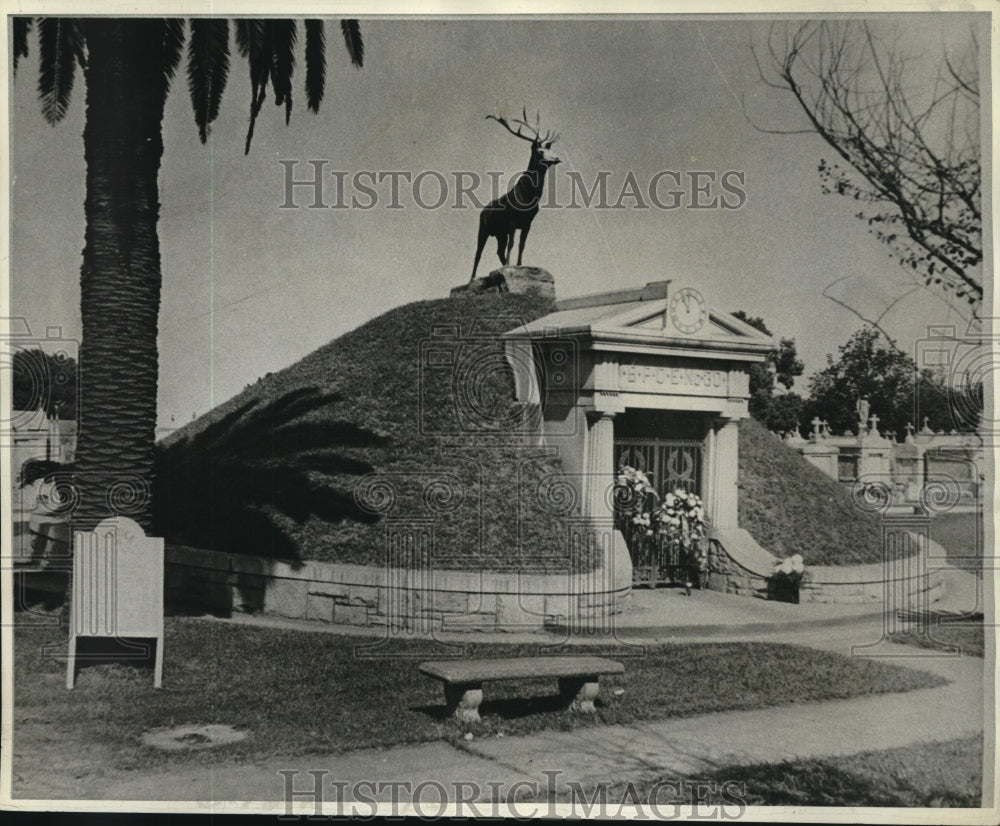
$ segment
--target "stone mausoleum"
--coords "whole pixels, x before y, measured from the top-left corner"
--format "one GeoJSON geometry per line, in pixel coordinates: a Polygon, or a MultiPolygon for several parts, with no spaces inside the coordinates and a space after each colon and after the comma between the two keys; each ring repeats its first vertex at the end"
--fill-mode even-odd
{"type": "Polygon", "coordinates": [[[566,474],[577,480],[584,514],[601,519],[611,517],[609,489],[616,468],[626,463],[649,472],[660,494],[681,487],[702,497],[710,522],[716,530],[737,529],[738,420],[748,416],[749,364],[763,361],[775,345],[773,339],[731,315],[711,308],[697,289],[660,280],[647,286],[558,301],[555,312],[505,334],[519,402],[540,405],[539,442],[558,449],[566,474]]]}

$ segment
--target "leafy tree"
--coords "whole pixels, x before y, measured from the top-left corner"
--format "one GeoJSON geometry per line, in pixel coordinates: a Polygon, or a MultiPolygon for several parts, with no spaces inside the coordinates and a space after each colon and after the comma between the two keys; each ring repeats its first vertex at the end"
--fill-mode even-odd
{"type": "MultiPolygon", "coordinates": [[[[865,22],[830,20],[807,22],[792,29],[772,28],[766,44],[767,60],[763,65],[755,51],[761,76],[767,85],[790,93],[804,113],[809,127],[788,133],[816,133],[836,152],[836,161],[821,160],[819,168],[824,191],[855,199],[860,207],[857,215],[913,276],[913,285],[887,307],[919,288],[929,288],[955,307],[971,308],[975,317],[983,299],[982,269],[981,161],[979,119],[978,42],[972,31],[963,48],[950,55],[946,49],[935,78],[915,68],[915,58],[881,41],[865,22]]],[[[842,301],[824,293],[866,321],[877,324],[842,301]]]]}
{"type": "Polygon", "coordinates": [[[795,430],[802,418],[805,402],[798,393],[786,393],[774,396],[771,400],[764,423],[771,431],[781,434],[795,430]]]}
{"type": "Polygon", "coordinates": [[[928,369],[919,370],[911,357],[888,345],[879,332],[869,325],[855,333],[839,350],[839,359],[827,356],[828,366],[810,379],[810,395],[803,412],[803,426],[812,429],[808,422],[814,417],[825,420],[836,434],[858,431],[857,403],[861,399],[868,399],[871,414],[878,417],[877,429],[884,434],[895,433],[898,439],[905,437],[907,424],[911,424],[919,430],[925,417],[931,429],[949,431],[955,427],[947,388],[943,378],[928,369]]]}
{"type": "MultiPolygon", "coordinates": [[[[775,432],[785,432],[794,428],[800,419],[803,402],[800,396],[794,393],[775,394],[775,384],[780,384],[787,392],[793,386],[795,377],[802,375],[804,368],[803,362],[798,358],[794,339],[782,338],[776,351],[770,353],[765,363],[755,363],[750,366],[750,391],[749,412],[756,419],[775,432]]],[[[749,316],[744,310],[733,312],[733,315],[768,336],[772,335],[762,318],[749,316]]]]}
{"type": "MultiPolygon", "coordinates": [[[[86,82],[86,118],[83,139],[86,166],[85,237],[81,275],[82,338],[79,357],[84,377],[80,390],[79,431],[75,480],[81,502],[73,518],[84,528],[109,515],[112,487],[132,478],[130,515],[148,531],[151,526],[150,488],[153,470],[158,368],[157,325],[162,283],[157,225],[159,211],[158,178],[163,147],[162,124],[166,97],[187,41],[187,85],[200,138],[203,144],[217,115],[230,68],[230,21],[212,18],[182,19],[83,17],[46,17],[37,19],[39,58],[39,95],[44,118],[53,125],[65,117],[78,65],[86,82]]],[[[254,126],[270,86],[287,123],[291,112],[297,26],[293,20],[237,20],[233,26],[236,50],[247,60],[253,92],[245,151],[249,152],[254,126]]],[[[305,89],[308,108],[317,112],[325,86],[325,37],[323,21],[308,19],[305,23],[305,89]]],[[[32,18],[14,17],[13,68],[27,55],[32,18]]],[[[352,63],[362,66],[363,48],[358,21],[346,20],[340,25],[352,63]]]]}
{"type": "Polygon", "coordinates": [[[38,348],[15,351],[12,363],[12,408],[18,410],[34,410],[42,408],[49,417],[57,415],[63,420],[73,419],[76,415],[77,376],[76,361],[65,353],[47,353],[38,348]]]}

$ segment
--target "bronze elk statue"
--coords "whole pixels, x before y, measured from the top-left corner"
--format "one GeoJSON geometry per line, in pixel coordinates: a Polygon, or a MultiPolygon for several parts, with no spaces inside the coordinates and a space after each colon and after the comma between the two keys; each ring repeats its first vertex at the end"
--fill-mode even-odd
{"type": "Polygon", "coordinates": [[[561,162],[550,149],[559,136],[547,131],[544,136],[540,133],[537,115],[535,127],[527,122],[526,110],[522,110],[522,119],[513,119],[516,130],[503,115],[489,115],[485,118],[495,120],[517,137],[530,142],[531,154],[527,170],[518,175],[506,194],[486,205],[480,214],[478,237],[474,265],[470,282],[474,280],[481,255],[487,240],[491,236],[497,238],[497,253],[502,265],[506,266],[509,262],[516,230],[520,230],[517,265],[521,266],[524,247],[533,219],[538,212],[546,173],[549,167],[561,162]],[[523,134],[522,129],[526,129],[529,134],[523,134]]]}

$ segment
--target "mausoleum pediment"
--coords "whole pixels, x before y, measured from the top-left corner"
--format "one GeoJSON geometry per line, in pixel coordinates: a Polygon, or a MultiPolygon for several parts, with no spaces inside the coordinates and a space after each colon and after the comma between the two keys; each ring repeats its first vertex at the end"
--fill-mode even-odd
{"type": "Polygon", "coordinates": [[[687,411],[730,419],[748,416],[749,363],[762,362],[777,345],[773,339],[731,315],[711,308],[697,288],[660,281],[641,287],[557,301],[554,312],[505,333],[507,359],[515,375],[515,391],[518,402],[547,406],[550,414],[558,407],[609,412],[631,409],[687,411]]]}
{"type": "Polygon", "coordinates": [[[571,338],[596,350],[621,349],[629,352],[674,350],[685,355],[697,355],[698,351],[714,351],[712,357],[726,357],[754,361],[761,360],[777,345],[773,339],[730,314],[711,308],[697,289],[689,286],[674,286],[671,281],[651,282],[642,288],[603,293],[558,301],[554,312],[506,333],[507,338],[520,339],[571,338]]]}

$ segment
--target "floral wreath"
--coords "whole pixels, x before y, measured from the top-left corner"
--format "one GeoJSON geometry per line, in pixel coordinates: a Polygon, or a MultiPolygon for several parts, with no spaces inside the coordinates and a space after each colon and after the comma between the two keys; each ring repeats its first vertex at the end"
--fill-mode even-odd
{"type": "Polygon", "coordinates": [[[615,481],[615,501],[621,513],[635,526],[644,527],[646,537],[660,536],[671,542],[679,543],[688,553],[693,553],[699,567],[703,568],[708,560],[702,539],[708,534],[704,508],[701,498],[695,494],[679,488],[660,497],[645,472],[624,464],[618,470],[615,481]],[[646,508],[651,497],[653,506],[646,508]]]}

